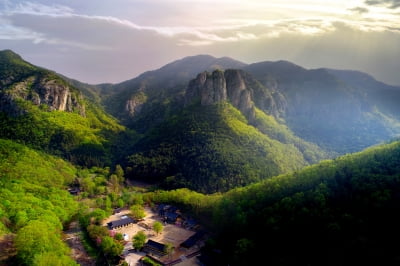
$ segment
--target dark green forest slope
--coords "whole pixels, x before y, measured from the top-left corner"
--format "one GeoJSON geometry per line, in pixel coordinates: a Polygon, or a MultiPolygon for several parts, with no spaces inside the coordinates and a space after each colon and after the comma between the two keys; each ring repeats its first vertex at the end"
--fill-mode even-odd
{"type": "Polygon", "coordinates": [[[127,177],[132,179],[137,178],[149,181],[153,180],[158,181],[165,180],[164,184],[168,187],[186,187],[207,193],[227,190],[266,178],[298,169],[327,157],[326,153],[316,145],[305,141],[297,137],[282,123],[278,122],[282,104],[280,95],[274,94],[243,71],[233,70],[218,70],[211,73],[203,72],[190,82],[185,92],[185,99],[183,107],[144,135],[142,139],[132,147],[132,154],[124,164],[127,168],[127,177]]]}
{"type": "Polygon", "coordinates": [[[140,177],[149,180],[153,179],[160,181],[167,177],[166,185],[184,187],[206,192],[225,191],[231,188],[248,184],[275,175],[304,167],[307,163],[300,151],[294,145],[287,145],[269,137],[250,125],[240,112],[228,103],[223,103],[205,107],[197,105],[192,106],[176,117],[161,125],[140,141],[134,148],[140,151],[128,157],[127,165],[131,172],[127,171],[127,177],[136,178],[140,177]]]}
{"type": "Polygon", "coordinates": [[[151,193],[155,201],[173,202],[189,208],[215,232],[215,239],[209,242],[203,257],[213,265],[255,265],[262,261],[264,265],[398,265],[400,261],[397,245],[393,245],[400,236],[399,224],[400,198],[400,143],[399,141],[368,149],[359,153],[345,156],[308,167],[300,171],[272,178],[246,187],[234,189],[222,195],[203,195],[185,190],[151,193]]]}

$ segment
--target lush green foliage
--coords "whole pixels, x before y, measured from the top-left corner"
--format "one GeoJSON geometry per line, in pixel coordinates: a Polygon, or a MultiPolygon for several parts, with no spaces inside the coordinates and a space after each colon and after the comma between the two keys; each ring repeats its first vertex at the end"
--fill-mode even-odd
{"type": "Polygon", "coordinates": [[[145,233],[143,232],[145,231],[140,231],[134,235],[132,239],[132,244],[135,249],[139,250],[145,245],[146,241],[147,238],[145,233]]]}
{"type": "Polygon", "coordinates": [[[238,110],[233,107],[228,103],[223,103],[211,106],[205,106],[193,105],[157,128],[135,146],[136,152],[129,158],[127,165],[131,171],[126,171],[127,176],[133,178],[142,178],[148,181],[157,181],[165,179],[165,185],[172,187],[187,187],[205,192],[225,191],[231,188],[244,185],[288,171],[299,169],[307,164],[301,152],[290,141],[286,144],[270,138],[248,123],[238,110]]]}
{"type": "Polygon", "coordinates": [[[53,228],[54,225],[49,223],[37,220],[32,220],[25,226],[19,230],[15,239],[15,244],[18,251],[18,257],[23,264],[30,265],[43,265],[47,262],[55,262],[59,265],[78,265],[73,262],[71,258],[67,257],[68,253],[68,250],[66,246],[60,238],[60,235],[53,233],[59,228],[53,228]]]}
{"type": "Polygon", "coordinates": [[[154,231],[155,231],[158,236],[159,232],[160,234],[164,228],[164,227],[161,222],[157,221],[154,222],[152,227],[154,231]]]}
{"type": "Polygon", "coordinates": [[[220,260],[235,265],[248,265],[262,260],[265,264],[278,265],[324,265],[327,260],[336,265],[372,264],[379,265],[394,265],[398,262],[396,249],[391,243],[400,236],[398,212],[400,204],[399,200],[400,190],[400,141],[372,148],[358,154],[348,155],[308,167],[296,173],[279,176],[246,187],[234,189],[222,195],[203,195],[185,189],[167,192],[154,192],[147,195],[154,200],[181,204],[196,213],[200,220],[213,220],[205,224],[219,235],[209,247],[209,251],[216,261],[220,260]],[[217,248],[222,250],[222,255],[211,251],[217,248]]]}
{"type": "Polygon", "coordinates": [[[63,224],[67,223],[78,210],[78,205],[65,189],[67,184],[74,180],[76,169],[70,164],[62,160],[30,149],[26,147],[7,140],[0,140],[0,222],[3,233],[9,232],[16,233],[16,241],[17,255],[21,262],[30,265],[40,264],[56,255],[60,257],[60,261],[65,261],[65,265],[71,265],[71,261],[67,256],[68,250],[59,237],[63,224]]]}
{"type": "MultiPolygon", "coordinates": [[[[111,164],[113,157],[110,152],[120,146],[118,138],[119,134],[125,130],[114,118],[104,112],[100,105],[92,101],[83,99],[79,91],[56,74],[50,71],[29,64],[10,51],[1,51],[0,56],[0,97],[6,101],[0,110],[0,138],[11,139],[17,142],[61,156],[77,164],[90,167],[96,165],[102,166],[111,164]],[[72,95],[70,101],[74,102],[69,111],[53,111],[48,105],[43,103],[39,105],[32,95],[38,95],[39,92],[48,90],[41,87],[46,82],[65,89],[72,95]]],[[[50,98],[60,96],[58,91],[52,91],[50,98]]],[[[129,134],[120,136],[126,138],[129,134]]]]}
{"type": "Polygon", "coordinates": [[[132,207],[131,205],[130,211],[131,211],[130,215],[136,220],[140,220],[144,218],[145,217],[145,213],[144,208],[140,205],[133,205],[132,207]]]}

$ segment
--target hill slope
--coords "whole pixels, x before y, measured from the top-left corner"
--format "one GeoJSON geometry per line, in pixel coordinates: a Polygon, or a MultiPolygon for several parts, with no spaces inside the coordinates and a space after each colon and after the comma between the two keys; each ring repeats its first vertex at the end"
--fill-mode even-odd
{"type": "Polygon", "coordinates": [[[341,154],[349,152],[354,152],[397,136],[400,132],[400,111],[396,103],[400,98],[400,88],[391,86],[378,82],[366,74],[354,71],[341,71],[322,69],[309,70],[285,61],[264,62],[248,65],[244,69],[250,73],[264,85],[280,92],[285,97],[288,107],[284,117],[291,129],[299,136],[329,150],[341,154]]]}
{"type": "Polygon", "coordinates": [[[116,120],[104,112],[96,102],[85,99],[79,90],[53,72],[34,66],[25,61],[19,56],[11,51],[7,50],[0,53],[0,137],[11,139],[30,146],[64,156],[74,162],[84,165],[101,165],[110,161],[109,146],[113,136],[124,129],[116,120]]]}
{"type": "Polygon", "coordinates": [[[280,96],[273,94],[243,71],[234,70],[218,71],[211,73],[204,72],[189,83],[185,96],[185,105],[181,111],[176,112],[159,125],[155,127],[147,134],[133,147],[131,155],[125,165],[130,169],[127,177],[158,181],[166,179],[169,186],[182,186],[206,192],[224,191],[237,186],[242,186],[258,180],[301,168],[306,165],[322,159],[326,154],[315,145],[306,142],[297,137],[286,127],[276,121],[283,107],[280,96]]]}
{"type": "Polygon", "coordinates": [[[69,250],[61,240],[61,231],[63,227],[77,212],[78,204],[66,190],[66,186],[73,181],[77,170],[70,164],[58,158],[38,152],[8,140],[0,139],[0,247],[0,264],[9,265],[40,265],[46,260],[46,256],[56,256],[59,262],[65,265],[75,265],[69,256],[69,250]],[[17,254],[18,261],[9,261],[17,254]],[[10,241],[15,245],[6,245],[10,241]]]}
{"type": "Polygon", "coordinates": [[[203,261],[209,265],[255,265],[261,262],[266,265],[397,265],[400,260],[394,241],[400,237],[399,223],[400,189],[400,141],[371,148],[359,153],[348,155],[307,167],[297,172],[271,178],[249,186],[233,189],[222,195],[203,195],[183,189],[174,191],[149,194],[156,201],[178,204],[191,209],[215,234],[215,238],[210,241],[203,251],[203,261]]]}

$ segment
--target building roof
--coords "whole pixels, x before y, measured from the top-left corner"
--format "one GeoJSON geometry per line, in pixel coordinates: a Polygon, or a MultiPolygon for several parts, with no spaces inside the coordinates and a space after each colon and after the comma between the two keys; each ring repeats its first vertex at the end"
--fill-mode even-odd
{"type": "Polygon", "coordinates": [[[158,255],[158,256],[162,256],[166,254],[165,249],[165,245],[161,243],[152,240],[148,240],[144,247],[143,251],[148,253],[152,253],[158,255]]]}
{"type": "Polygon", "coordinates": [[[127,225],[135,222],[135,220],[130,217],[127,217],[127,218],[114,221],[107,223],[107,224],[111,230],[112,229],[113,229],[118,227],[127,225]]]}
{"type": "Polygon", "coordinates": [[[166,211],[165,216],[168,220],[171,220],[175,221],[179,216],[179,214],[175,213],[167,212],[166,211]]]}
{"type": "Polygon", "coordinates": [[[164,252],[165,246],[164,244],[151,240],[148,240],[146,244],[147,245],[160,251],[164,252]]]}
{"type": "Polygon", "coordinates": [[[179,245],[185,248],[190,248],[195,245],[197,241],[201,239],[205,234],[205,232],[203,231],[201,231],[197,232],[186,240],[179,245]]]}

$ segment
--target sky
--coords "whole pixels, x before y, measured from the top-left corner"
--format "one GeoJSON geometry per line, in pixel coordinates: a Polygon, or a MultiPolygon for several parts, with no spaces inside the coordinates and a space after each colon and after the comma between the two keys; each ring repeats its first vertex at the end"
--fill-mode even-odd
{"type": "Polygon", "coordinates": [[[42,0],[34,1],[12,0],[0,0],[0,50],[11,49],[31,63],[50,69],[74,79],[93,84],[109,82],[116,83],[133,78],[146,71],[156,69],[175,60],[191,55],[208,54],[217,57],[227,56],[246,63],[265,61],[287,60],[307,68],[323,67],[360,70],[371,74],[377,79],[393,85],[400,85],[400,0],[235,0],[42,0]]]}

